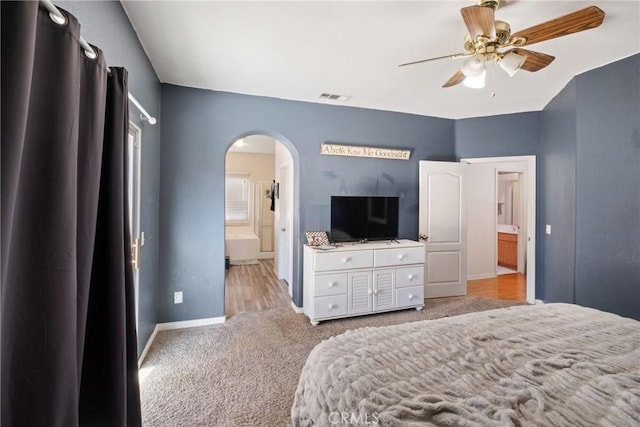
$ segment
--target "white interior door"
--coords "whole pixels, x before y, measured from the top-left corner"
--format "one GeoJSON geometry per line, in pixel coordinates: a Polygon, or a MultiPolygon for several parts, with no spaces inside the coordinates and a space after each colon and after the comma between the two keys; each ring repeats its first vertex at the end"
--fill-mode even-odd
{"type": "Polygon", "coordinates": [[[136,320],[136,329],[138,324],[139,279],[139,274],[141,258],[141,250],[144,243],[142,234],[140,228],[140,191],[141,169],[141,129],[130,123],[129,128],[127,144],[128,155],[127,174],[129,218],[131,242],[132,254],[136,320]]]}
{"type": "Polygon", "coordinates": [[[460,163],[429,161],[420,161],[419,188],[419,233],[427,237],[426,245],[425,280],[425,298],[466,295],[467,290],[466,283],[467,275],[466,240],[467,236],[466,223],[465,165],[460,163]]]}

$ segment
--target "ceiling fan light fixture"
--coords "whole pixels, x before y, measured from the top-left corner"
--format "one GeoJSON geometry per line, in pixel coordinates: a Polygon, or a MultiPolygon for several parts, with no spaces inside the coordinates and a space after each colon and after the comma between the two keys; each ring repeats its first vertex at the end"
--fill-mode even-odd
{"type": "Polygon", "coordinates": [[[499,64],[502,69],[511,77],[520,69],[526,60],[527,56],[514,53],[515,52],[509,52],[500,60],[499,64]]]}
{"type": "Polygon", "coordinates": [[[486,66],[484,56],[480,54],[477,54],[470,57],[464,61],[461,67],[461,72],[468,78],[474,78],[484,74],[486,66]]]}
{"type": "Polygon", "coordinates": [[[462,83],[467,87],[477,89],[481,89],[485,87],[486,73],[484,69],[479,75],[472,77],[465,77],[465,78],[462,83]]]}

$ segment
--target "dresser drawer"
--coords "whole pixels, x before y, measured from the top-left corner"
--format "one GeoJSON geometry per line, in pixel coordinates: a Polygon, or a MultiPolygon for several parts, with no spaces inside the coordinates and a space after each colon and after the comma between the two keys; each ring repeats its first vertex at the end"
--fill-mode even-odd
{"type": "Polygon", "coordinates": [[[347,273],[326,274],[314,275],[314,296],[321,296],[343,294],[347,294],[347,273]]]}
{"type": "Polygon", "coordinates": [[[405,287],[396,289],[396,307],[400,307],[415,306],[424,305],[424,286],[420,285],[420,286],[405,287]]]}
{"type": "Polygon", "coordinates": [[[373,265],[373,251],[367,250],[355,251],[326,252],[320,253],[315,253],[315,258],[314,269],[316,272],[321,271],[342,270],[364,268],[371,268],[373,265]]]}
{"type": "Polygon", "coordinates": [[[314,312],[314,318],[325,318],[339,316],[343,316],[347,314],[347,293],[342,295],[336,295],[317,297],[313,298],[314,312]]]}
{"type": "Polygon", "coordinates": [[[374,267],[379,267],[401,265],[424,263],[425,259],[425,248],[423,247],[400,248],[386,249],[375,251],[374,267]]]}
{"type": "Polygon", "coordinates": [[[424,265],[419,266],[405,267],[396,269],[396,287],[402,287],[423,285],[424,283],[423,277],[424,273],[424,265]]]}

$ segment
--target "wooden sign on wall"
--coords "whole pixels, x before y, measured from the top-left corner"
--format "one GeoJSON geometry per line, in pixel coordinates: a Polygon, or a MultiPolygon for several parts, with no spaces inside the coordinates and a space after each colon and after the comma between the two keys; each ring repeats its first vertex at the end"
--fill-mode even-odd
{"type": "Polygon", "coordinates": [[[330,144],[321,144],[320,155],[329,155],[346,156],[359,157],[378,158],[400,160],[409,160],[411,152],[410,150],[392,149],[375,147],[357,146],[330,144]]]}

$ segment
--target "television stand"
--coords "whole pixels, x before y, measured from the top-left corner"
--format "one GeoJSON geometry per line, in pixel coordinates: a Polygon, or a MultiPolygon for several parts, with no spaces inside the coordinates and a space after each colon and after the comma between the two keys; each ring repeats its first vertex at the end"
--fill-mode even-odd
{"type": "Polygon", "coordinates": [[[425,250],[424,243],[408,240],[397,239],[393,241],[369,242],[365,245],[347,245],[328,250],[319,250],[305,244],[303,287],[304,311],[314,326],[321,321],[332,319],[411,308],[421,310],[424,306],[424,273],[425,250]]]}

